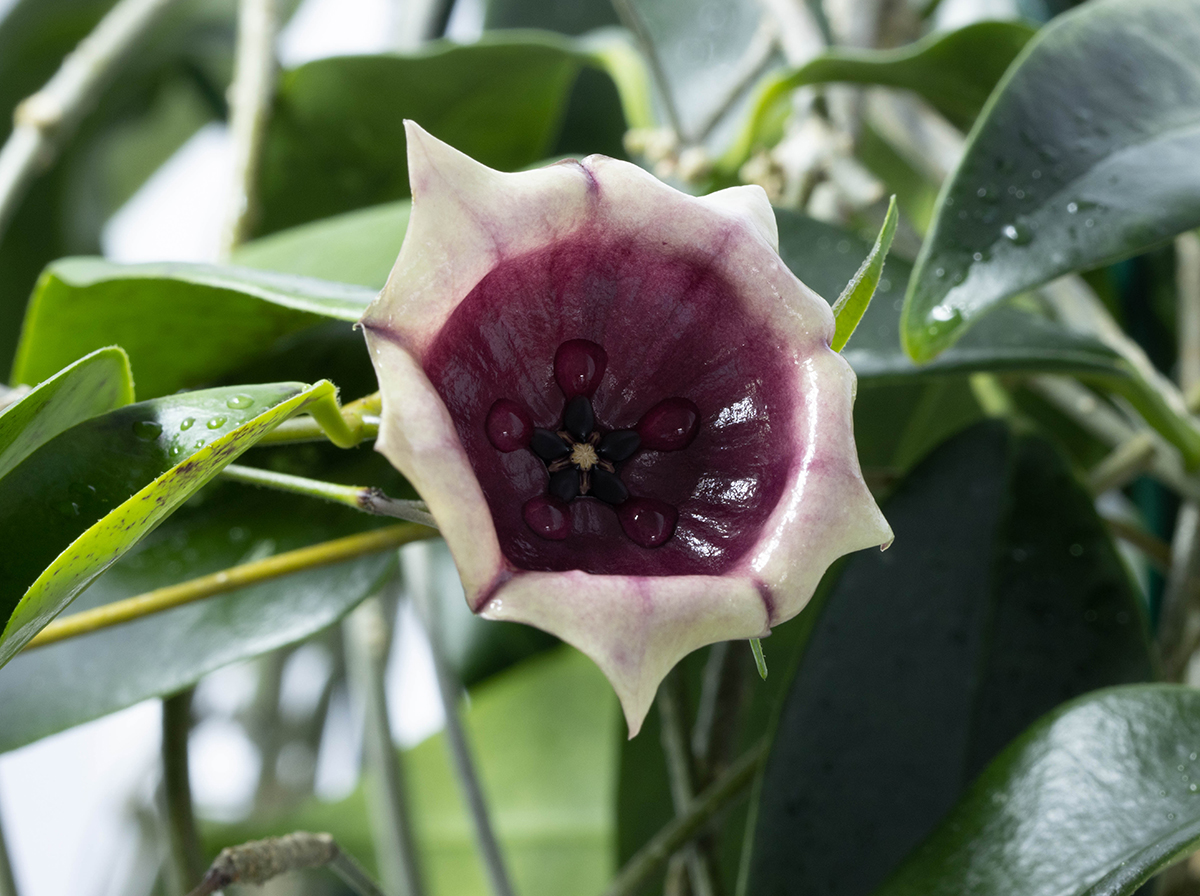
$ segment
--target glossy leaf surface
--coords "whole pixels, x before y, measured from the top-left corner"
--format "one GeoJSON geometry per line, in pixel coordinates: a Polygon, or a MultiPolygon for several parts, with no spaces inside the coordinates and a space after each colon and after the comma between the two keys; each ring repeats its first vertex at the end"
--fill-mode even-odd
{"type": "MultiPolygon", "coordinates": [[[[892,254],[875,296],[844,353],[862,383],[897,380],[917,375],[965,372],[977,370],[1030,370],[1095,373],[1101,375],[1127,375],[1118,354],[1094,338],[1070,331],[1046,318],[1012,307],[1004,307],[950,350],[929,364],[917,367],[902,350],[899,334],[901,299],[912,267],[908,262],[892,254]]],[[[781,257],[797,276],[824,297],[837,296],[854,275],[862,258],[870,253],[872,245],[847,232],[792,212],[777,209],[781,257]]]]}
{"type": "Polygon", "coordinates": [[[990,422],[973,427],[941,446],[914,470],[884,507],[897,539],[888,552],[861,552],[850,559],[822,609],[785,699],[761,783],[746,892],[770,896],[794,892],[870,894],[955,804],[966,786],[1007,743],[1053,706],[1097,687],[1147,680],[1153,671],[1140,606],[1119,557],[1085,493],[1051,445],[990,422]]]}
{"type": "Polygon", "coordinates": [[[966,884],[977,896],[1085,894],[1089,896],[1127,896],[1158,871],[1200,845],[1200,795],[1195,788],[1200,772],[1196,746],[1200,743],[1200,695],[1193,689],[1168,684],[1121,688],[1088,695],[1041,720],[994,761],[939,828],[877,896],[958,896],[966,884]]]}
{"type": "Polygon", "coordinates": [[[903,335],[907,351],[917,360],[928,360],[951,345],[972,322],[1005,298],[1071,271],[1091,268],[1134,254],[1200,223],[1200,169],[1193,163],[1200,150],[1200,63],[1194,50],[1200,43],[1200,0],[1098,0],[1057,18],[1031,41],[1000,84],[973,131],[962,161],[943,189],[937,216],[918,260],[905,311],[903,335]]]}
{"type": "MultiPolygon", "coordinates": [[[[611,796],[614,781],[618,706],[610,688],[593,663],[566,647],[518,666],[473,691],[464,716],[493,820],[516,890],[525,896],[598,893],[613,873],[611,796]]],[[[405,772],[422,869],[430,896],[487,896],[491,893],[475,845],[474,836],[449,759],[443,736],[439,734],[404,753],[405,772]]],[[[330,831],[346,851],[369,862],[375,851],[368,827],[362,787],[341,803],[312,802],[272,824],[225,828],[213,847],[301,828],[330,831]]]]}
{"type": "Polygon", "coordinates": [[[513,171],[548,155],[570,89],[584,60],[569,40],[546,33],[490,35],[467,47],[440,42],[412,55],[350,56],[313,61],[281,76],[264,148],[260,233],[269,233],[294,225],[409,195],[403,120],[410,117],[438,137],[491,167],[513,171]]]}
{"type": "Polygon", "coordinates": [[[0,412],[0,479],[40,446],[77,423],[128,404],[134,400],[133,383],[127,355],[119,348],[112,347],[98,350],[63,369],[16,402],[0,412]]]}
{"type": "Polygon", "coordinates": [[[56,261],[42,276],[26,316],[13,374],[14,382],[38,382],[82,354],[104,345],[119,344],[129,353],[140,396],[147,398],[209,383],[253,358],[284,336],[329,318],[350,322],[357,320],[375,292],[350,285],[234,267],[196,264],[119,265],[91,257],[56,261]]]}
{"type": "MultiPolygon", "coordinates": [[[[393,550],[259,584],[63,642],[21,653],[0,671],[0,753],[152,697],[168,695],[197,682],[204,675],[231,662],[246,659],[309,636],[333,622],[364,598],[395,563],[393,550]]],[[[78,597],[68,611],[76,613],[235,565],[381,525],[381,521],[346,508],[230,483],[215,484],[145,538],[78,597]]]]}
{"type": "Polygon", "coordinates": [[[0,481],[0,540],[7,546],[0,558],[0,614],[7,622],[0,639],[0,665],[8,660],[89,584],[224,467],[282,421],[304,409],[317,394],[329,391],[328,384],[307,387],[297,382],[187,393],[135,404],[78,424],[41,447],[0,481]]]}

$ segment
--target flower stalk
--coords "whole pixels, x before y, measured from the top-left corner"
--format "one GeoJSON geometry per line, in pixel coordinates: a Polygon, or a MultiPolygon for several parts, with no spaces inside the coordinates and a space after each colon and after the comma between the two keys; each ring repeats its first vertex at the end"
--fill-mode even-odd
{"type": "Polygon", "coordinates": [[[412,523],[406,523],[325,542],[234,567],[69,616],[51,623],[23,648],[28,650],[104,629],[206,598],[298,572],[329,565],[398,547],[411,542],[436,536],[436,530],[412,523]]]}
{"type": "Polygon", "coordinates": [[[171,869],[176,882],[175,893],[185,893],[190,882],[198,878],[204,871],[201,842],[196,826],[190,787],[189,758],[189,738],[191,727],[191,709],[194,687],[179,692],[162,700],[162,756],[163,796],[171,869]]]}

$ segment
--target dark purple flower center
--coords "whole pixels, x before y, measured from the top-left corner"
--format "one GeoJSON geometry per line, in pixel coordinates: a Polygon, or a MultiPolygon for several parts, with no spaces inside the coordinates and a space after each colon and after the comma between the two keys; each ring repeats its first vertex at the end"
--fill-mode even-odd
{"type": "Polygon", "coordinates": [[[424,370],[447,407],[491,511],[502,550],[515,569],[580,570],[597,574],[646,575],[720,574],[738,562],[757,541],[804,449],[794,438],[796,362],[775,332],[746,308],[746,303],[702,253],[665,252],[651,236],[614,240],[592,231],[498,264],[458,306],[422,356],[424,370]]]}
{"type": "Polygon", "coordinates": [[[588,340],[576,339],[560,345],[554,359],[554,378],[566,401],[559,423],[554,429],[537,428],[519,403],[504,397],[495,401],[484,421],[488,439],[496,449],[505,453],[527,448],[545,463],[549,475],[547,493],[530,498],[523,506],[523,518],[530,529],[545,540],[564,541],[572,532],[570,504],[577,499],[590,497],[614,507],[625,535],[644,548],[657,548],[673,537],[679,510],[666,502],[631,495],[617,469],[643,448],[662,451],[678,451],[689,446],[699,432],[700,413],[692,401],[677,397],[664,400],[645,413],[634,429],[605,430],[597,426],[591,399],[603,378],[608,358],[602,346],[588,340]]]}

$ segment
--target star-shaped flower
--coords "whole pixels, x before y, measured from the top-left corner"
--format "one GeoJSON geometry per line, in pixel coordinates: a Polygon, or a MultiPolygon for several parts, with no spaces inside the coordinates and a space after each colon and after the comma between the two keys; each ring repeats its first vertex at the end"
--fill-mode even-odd
{"type": "Polygon", "coordinates": [[[597,156],[518,174],[498,173],[468,158],[409,122],[407,128],[413,210],[406,238],[387,285],[362,321],[384,399],[378,448],[407,476],[429,505],[454,556],[472,609],[488,618],[526,622],[553,633],[592,657],[613,684],[635,735],[664,676],[686,653],[717,640],[758,637],[801,611],[829,564],[846,552],[890,542],[892,534],[861,477],[852,434],[855,375],[829,344],[835,328],[829,305],[795,278],[778,257],[775,218],[761,188],[736,187],[698,198],[675,191],[632,164],[597,156]]]}

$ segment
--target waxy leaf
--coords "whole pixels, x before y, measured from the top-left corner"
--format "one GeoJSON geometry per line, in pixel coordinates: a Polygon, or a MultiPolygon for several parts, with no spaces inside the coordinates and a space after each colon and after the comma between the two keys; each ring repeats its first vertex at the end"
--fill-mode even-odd
{"type": "Polygon", "coordinates": [[[237,265],[365,286],[377,290],[382,289],[399,252],[407,228],[411,205],[411,200],[399,200],[339,214],[277,232],[242,245],[233,253],[233,261],[237,265]]]}
{"type": "MultiPolygon", "coordinates": [[[[369,594],[394,565],[394,549],[337,564],[297,573],[22,653],[0,671],[0,752],[20,747],[37,739],[148,699],[178,692],[217,668],[301,640],[331,624],[369,594]]],[[[352,510],[296,496],[251,489],[236,483],[219,483],[204,491],[198,507],[184,507],[138,544],[74,601],[67,612],[79,612],[243,563],[379,526],[384,522],[352,510]]]]}
{"type": "MultiPolygon", "coordinates": [[[[917,366],[903,351],[899,338],[900,300],[911,271],[911,263],[892,254],[875,296],[843,353],[863,384],[900,380],[917,376],[991,370],[1057,371],[1124,377],[1133,375],[1115,351],[1092,337],[1069,330],[1045,317],[1013,307],[1002,308],[993,319],[986,320],[957,345],[927,365],[917,366]]],[[[845,231],[792,212],[776,209],[781,257],[797,276],[824,297],[837,296],[855,275],[861,260],[871,252],[872,245],[845,231]]]]}
{"type": "Polygon", "coordinates": [[[327,382],[308,387],[296,382],[181,394],[131,405],[78,424],[42,446],[0,481],[0,542],[6,546],[0,557],[0,618],[7,621],[0,638],[0,665],[6,662],[81,591],[187,499],[275,426],[333,391],[327,382]]]}
{"type": "Polygon", "coordinates": [[[1072,271],[1095,267],[1139,252],[1200,223],[1200,76],[1200,0],[1095,0],[1055,19],[1030,42],[1004,78],[974,128],[961,164],[943,188],[936,218],[920,254],[906,301],[902,333],[907,352],[918,361],[928,361],[954,343],[968,326],[1003,299],[1072,271]]]}
{"type": "Polygon", "coordinates": [[[805,85],[842,82],[910,89],[920,94],[960,129],[968,129],[1010,64],[1036,31],[1031,26],[1015,21],[976,22],[952,32],[934,34],[912,44],[895,49],[881,50],[831,49],[797,69],[775,72],[761,84],[751,108],[748,122],[720,165],[734,173],[757,146],[770,145],[780,137],[776,125],[786,111],[786,100],[794,89],[805,85]]]}
{"type": "Polygon", "coordinates": [[[1109,690],[1083,697],[1038,722],[1009,747],[985,771],[933,835],[910,858],[876,896],[1007,896],[1016,892],[1026,896],[1129,896],[1154,874],[1200,846],[1200,794],[1195,783],[1200,776],[1200,693],[1191,688],[1172,685],[1144,685],[1109,690]]]}
{"type": "Polygon", "coordinates": [[[486,164],[505,170],[518,169],[548,155],[572,84],[586,59],[570,40],[548,33],[530,32],[487,36],[467,47],[439,41],[414,54],[341,57],[314,61],[282,74],[264,146],[260,232],[269,233],[305,222],[409,195],[403,120],[409,118],[486,164]]]}
{"type": "Polygon", "coordinates": [[[13,382],[36,383],[81,355],[103,345],[120,344],[130,356],[141,397],[152,397],[207,384],[259,355],[281,337],[331,318],[348,322],[356,320],[375,294],[370,290],[350,285],[234,267],[184,263],[121,265],[94,258],[72,258],[54,262],[41,278],[28,308],[13,373],[13,382]]]}
{"type": "MultiPolygon", "coordinates": [[[[899,487],[884,507],[897,539],[888,552],[860,552],[849,559],[815,622],[782,706],[758,795],[746,893],[838,892],[847,896],[867,896],[931,832],[970,782],[1007,743],[1055,705],[1098,687],[1146,680],[1154,674],[1139,600],[1088,495],[1050,444],[989,421],[969,429],[930,454],[899,487]]],[[[973,892],[959,864],[947,879],[947,893],[973,892]]],[[[1075,839],[1044,838],[1045,850],[1073,851],[1075,839]]],[[[1015,817],[1043,817],[1042,810],[1015,817]]],[[[1008,893],[1031,891],[1016,885],[1008,893]]]]}
{"type": "Polygon", "coordinates": [[[134,400],[133,383],[128,358],[120,348],[110,347],[96,351],[65,368],[0,413],[0,480],[36,449],[65,430],[87,419],[128,404],[134,400]]]}

